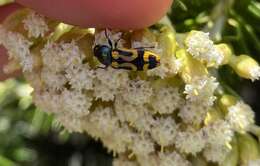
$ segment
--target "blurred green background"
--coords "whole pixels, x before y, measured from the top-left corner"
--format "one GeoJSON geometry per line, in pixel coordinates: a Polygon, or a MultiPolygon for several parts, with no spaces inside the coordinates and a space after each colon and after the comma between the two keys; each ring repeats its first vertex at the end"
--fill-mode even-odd
{"type": "MultiPolygon", "coordinates": [[[[30,93],[33,90],[25,83],[23,79],[11,79],[0,83],[0,166],[24,165],[29,166],[107,166],[111,165],[112,155],[108,153],[101,143],[93,140],[85,134],[68,134],[60,125],[55,122],[51,116],[44,113],[33,105],[30,93]]],[[[182,33],[195,29],[202,30],[210,32],[213,40],[218,43],[225,42],[231,45],[235,54],[247,54],[252,56],[260,62],[260,2],[256,0],[175,0],[171,10],[168,14],[177,32],[182,33]]],[[[229,67],[222,67],[219,72],[219,79],[231,93],[237,93],[248,103],[253,107],[257,115],[256,123],[260,124],[260,102],[256,99],[260,98],[260,82],[253,82],[237,77],[229,67]],[[236,90],[234,92],[230,88],[236,90]]]]}

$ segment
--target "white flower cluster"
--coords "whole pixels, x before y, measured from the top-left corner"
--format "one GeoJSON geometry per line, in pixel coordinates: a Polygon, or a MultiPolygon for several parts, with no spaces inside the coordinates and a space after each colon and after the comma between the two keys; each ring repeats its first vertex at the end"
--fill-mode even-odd
{"type": "MultiPolygon", "coordinates": [[[[203,155],[208,161],[222,163],[230,151],[229,145],[234,135],[234,131],[246,131],[253,122],[254,115],[250,107],[241,102],[228,108],[228,114],[210,123],[204,123],[210,109],[215,107],[215,91],[219,85],[215,78],[209,74],[193,77],[189,83],[185,83],[179,76],[177,61],[173,51],[166,50],[171,43],[166,46],[151,39],[151,43],[157,47],[153,51],[158,51],[162,58],[161,69],[156,69],[152,75],[141,72],[134,72],[123,70],[117,70],[110,67],[106,69],[96,68],[95,57],[90,55],[86,55],[86,51],[82,47],[78,40],[67,42],[60,42],[48,41],[40,48],[39,53],[32,56],[30,49],[32,42],[16,32],[10,32],[0,26],[0,43],[8,49],[11,59],[18,61],[25,72],[25,76],[34,89],[34,103],[43,110],[54,115],[57,121],[63,125],[66,129],[72,132],[86,132],[94,138],[101,140],[108,149],[119,156],[114,162],[114,166],[170,166],[174,165],[183,166],[191,166],[190,156],[203,155]],[[34,68],[36,61],[28,60],[34,56],[39,57],[41,64],[34,68]]],[[[220,54],[215,52],[214,44],[208,39],[208,35],[201,32],[195,32],[188,39],[188,50],[194,57],[212,63],[220,64],[222,60],[220,54]]],[[[24,23],[27,31],[35,37],[39,36],[44,37],[45,29],[42,22],[42,18],[33,15],[28,17],[24,23]]],[[[107,38],[104,31],[96,31],[94,44],[107,44],[107,38]]],[[[132,47],[148,46],[150,40],[146,38],[141,41],[132,41],[132,47]]],[[[108,31],[109,37],[113,43],[121,37],[122,33],[108,31]]],[[[118,47],[123,47],[125,40],[120,40],[118,47]]]]}
{"type": "Polygon", "coordinates": [[[29,49],[30,47],[33,43],[29,41],[19,33],[15,33],[8,31],[2,26],[0,24],[0,44],[4,46],[7,50],[9,55],[9,58],[19,62],[22,67],[24,72],[31,71],[32,71],[33,67],[33,57],[31,54],[29,49]]]}
{"type": "Polygon", "coordinates": [[[216,82],[216,78],[212,77],[204,76],[206,77],[195,77],[190,84],[186,84],[185,87],[184,94],[186,94],[186,103],[181,109],[178,115],[182,118],[185,123],[191,123],[200,124],[205,118],[210,107],[213,105],[216,98],[214,95],[214,93],[217,87],[218,87],[218,83],[216,82]]]}
{"type": "Polygon", "coordinates": [[[192,31],[191,33],[186,40],[186,44],[188,48],[187,51],[195,58],[199,60],[206,61],[208,65],[210,65],[219,66],[222,62],[224,58],[224,57],[214,44],[213,41],[211,41],[209,37],[209,33],[205,33],[200,31],[192,31]]]}
{"type": "Polygon", "coordinates": [[[253,111],[250,106],[241,101],[234,105],[228,108],[228,115],[226,116],[226,120],[230,123],[235,130],[239,132],[243,132],[248,131],[249,128],[251,124],[254,124],[255,120],[254,121],[255,115],[253,111]]]}
{"type": "Polygon", "coordinates": [[[37,38],[40,37],[44,37],[45,33],[49,31],[48,25],[46,23],[44,17],[34,12],[31,12],[27,17],[24,21],[23,19],[24,27],[24,29],[28,31],[28,37],[33,37],[37,38]]]}

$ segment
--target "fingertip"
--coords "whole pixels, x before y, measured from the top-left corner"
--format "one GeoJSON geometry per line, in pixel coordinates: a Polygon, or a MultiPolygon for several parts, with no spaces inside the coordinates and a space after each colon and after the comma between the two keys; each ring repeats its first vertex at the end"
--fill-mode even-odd
{"type": "Polygon", "coordinates": [[[157,21],[164,15],[165,15],[170,6],[173,1],[171,0],[105,0],[77,0],[73,1],[55,0],[56,1],[50,0],[41,1],[29,0],[17,0],[17,2],[34,9],[40,13],[51,18],[63,21],[63,22],[84,27],[106,28],[129,29],[136,29],[143,28],[149,26],[153,24],[157,21]]]}
{"type": "Polygon", "coordinates": [[[14,3],[10,4],[4,6],[0,6],[0,22],[1,22],[9,15],[13,12],[17,10],[18,9],[22,8],[22,6],[18,4],[14,3]]]}

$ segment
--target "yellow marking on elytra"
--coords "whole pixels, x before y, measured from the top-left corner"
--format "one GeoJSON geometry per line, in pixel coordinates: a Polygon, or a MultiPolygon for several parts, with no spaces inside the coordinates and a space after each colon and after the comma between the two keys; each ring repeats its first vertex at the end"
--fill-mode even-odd
{"type": "Polygon", "coordinates": [[[137,68],[134,64],[130,63],[121,63],[123,64],[119,64],[119,67],[127,68],[131,68],[133,71],[137,71],[137,68]]]}
{"type": "Polygon", "coordinates": [[[149,61],[150,52],[149,51],[145,51],[143,56],[143,60],[146,62],[150,62],[149,61]]]}
{"type": "Polygon", "coordinates": [[[136,50],[131,49],[127,49],[123,48],[123,49],[120,48],[121,51],[133,53],[131,54],[133,55],[129,56],[123,55],[118,53],[120,58],[127,62],[130,62],[134,60],[138,57],[138,51],[136,50]]]}
{"type": "Polygon", "coordinates": [[[143,66],[143,70],[146,71],[149,69],[149,64],[144,64],[143,66]]]}
{"type": "Polygon", "coordinates": [[[119,64],[116,62],[112,62],[111,65],[112,67],[117,68],[119,67],[119,64]]]}
{"type": "Polygon", "coordinates": [[[114,59],[118,59],[119,58],[119,54],[118,51],[114,51],[112,52],[112,56],[114,59]]]}

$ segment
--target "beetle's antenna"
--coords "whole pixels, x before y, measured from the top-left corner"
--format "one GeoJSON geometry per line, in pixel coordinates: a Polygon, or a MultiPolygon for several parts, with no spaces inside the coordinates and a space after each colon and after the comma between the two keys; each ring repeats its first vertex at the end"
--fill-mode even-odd
{"type": "Polygon", "coordinates": [[[154,46],[150,46],[152,47],[138,47],[133,49],[145,49],[149,48],[152,49],[156,47],[154,46]]]}
{"type": "Polygon", "coordinates": [[[109,44],[111,47],[112,49],[113,47],[113,46],[112,42],[109,37],[107,31],[107,27],[105,30],[105,35],[107,39],[109,44]]]}

